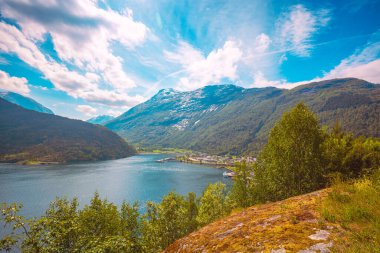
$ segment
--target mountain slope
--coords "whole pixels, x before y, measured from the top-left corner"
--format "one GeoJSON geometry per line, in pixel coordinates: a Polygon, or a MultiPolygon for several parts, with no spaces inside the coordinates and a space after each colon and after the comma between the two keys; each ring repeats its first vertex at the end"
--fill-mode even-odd
{"type": "Polygon", "coordinates": [[[104,125],[110,121],[114,119],[114,117],[107,115],[100,115],[95,117],[94,117],[87,120],[86,122],[88,122],[94,124],[104,125]]]}
{"type": "Polygon", "coordinates": [[[49,162],[57,162],[61,163],[68,162],[94,160],[101,160],[121,158],[134,154],[135,150],[116,134],[101,126],[95,125],[78,120],[74,120],[54,115],[27,110],[0,98],[0,162],[17,162],[26,161],[49,162]]]}
{"type": "Polygon", "coordinates": [[[209,86],[190,92],[180,92],[172,90],[162,90],[148,101],[133,108],[107,124],[108,128],[115,131],[137,145],[145,147],[170,147],[191,149],[216,154],[255,154],[260,150],[265,142],[270,130],[284,111],[288,110],[298,102],[303,101],[320,117],[322,124],[333,125],[338,119],[342,124],[344,130],[366,135],[380,136],[380,85],[353,78],[337,79],[303,85],[290,90],[284,90],[271,87],[247,89],[231,85],[209,86]]]}
{"type": "Polygon", "coordinates": [[[20,94],[8,91],[0,91],[0,98],[2,98],[10,102],[20,106],[26,109],[32,110],[43,113],[54,114],[53,111],[52,111],[34,100],[30,98],[20,95],[20,94]]]}
{"type": "Polygon", "coordinates": [[[290,198],[282,201],[250,207],[241,212],[235,213],[208,225],[175,242],[167,248],[164,252],[168,253],[173,252],[266,252],[330,252],[330,249],[336,245],[344,243],[346,238],[345,232],[339,225],[322,221],[319,211],[321,201],[327,196],[328,190],[324,190],[290,198]]]}

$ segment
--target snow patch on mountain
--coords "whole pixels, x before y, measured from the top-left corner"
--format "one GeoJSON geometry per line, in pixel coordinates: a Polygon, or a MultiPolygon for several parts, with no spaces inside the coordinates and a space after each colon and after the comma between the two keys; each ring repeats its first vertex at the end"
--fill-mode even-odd
{"type": "Polygon", "coordinates": [[[218,106],[214,105],[213,105],[206,111],[210,112],[214,111],[218,109],[218,106]]]}
{"type": "Polygon", "coordinates": [[[171,127],[178,129],[176,130],[182,131],[189,125],[189,121],[188,119],[184,119],[182,120],[176,124],[171,127]]]}

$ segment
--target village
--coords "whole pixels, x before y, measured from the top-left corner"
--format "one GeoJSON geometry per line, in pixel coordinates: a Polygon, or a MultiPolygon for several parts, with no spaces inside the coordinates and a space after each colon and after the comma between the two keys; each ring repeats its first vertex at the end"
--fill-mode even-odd
{"type": "Polygon", "coordinates": [[[176,159],[177,160],[182,162],[199,164],[210,165],[224,167],[232,167],[241,162],[252,163],[256,161],[256,158],[252,157],[234,157],[211,155],[203,153],[197,153],[194,153],[181,156],[177,156],[176,159]]]}

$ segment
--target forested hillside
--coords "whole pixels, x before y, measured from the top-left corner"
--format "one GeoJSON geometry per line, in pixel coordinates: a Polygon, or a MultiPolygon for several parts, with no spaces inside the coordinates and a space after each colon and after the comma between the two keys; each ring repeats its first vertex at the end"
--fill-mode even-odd
{"type": "Polygon", "coordinates": [[[181,92],[170,89],[161,91],[149,100],[131,109],[106,125],[136,145],[143,147],[167,147],[184,148],[216,154],[256,154],[266,141],[270,130],[283,112],[289,109],[302,100],[318,115],[322,124],[332,126],[336,121],[340,121],[344,131],[350,131],[357,135],[380,136],[380,85],[353,78],[331,80],[306,84],[290,90],[285,90],[271,87],[246,89],[232,85],[209,86],[190,92],[181,92]]]}
{"type": "Polygon", "coordinates": [[[57,162],[61,163],[79,161],[115,159],[128,156],[134,154],[135,150],[116,134],[105,128],[78,120],[74,120],[54,115],[27,110],[4,100],[0,98],[0,162],[57,162]]]}

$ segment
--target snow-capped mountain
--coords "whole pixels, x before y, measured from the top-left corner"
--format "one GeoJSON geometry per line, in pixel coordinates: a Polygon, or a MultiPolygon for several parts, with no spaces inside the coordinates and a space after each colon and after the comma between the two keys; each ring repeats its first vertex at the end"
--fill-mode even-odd
{"type": "Polygon", "coordinates": [[[380,130],[375,120],[380,114],[380,85],[357,79],[349,78],[347,79],[336,79],[302,85],[290,90],[280,89],[272,87],[247,89],[232,85],[222,85],[208,86],[192,91],[182,92],[171,89],[161,90],[149,100],[132,108],[120,116],[105,125],[109,128],[117,132],[134,144],[144,147],[166,147],[185,148],[219,154],[237,154],[255,152],[261,149],[266,140],[269,132],[282,113],[301,101],[305,102],[320,118],[322,124],[333,125],[338,119],[342,124],[345,130],[360,134],[380,135],[380,130]]]}

